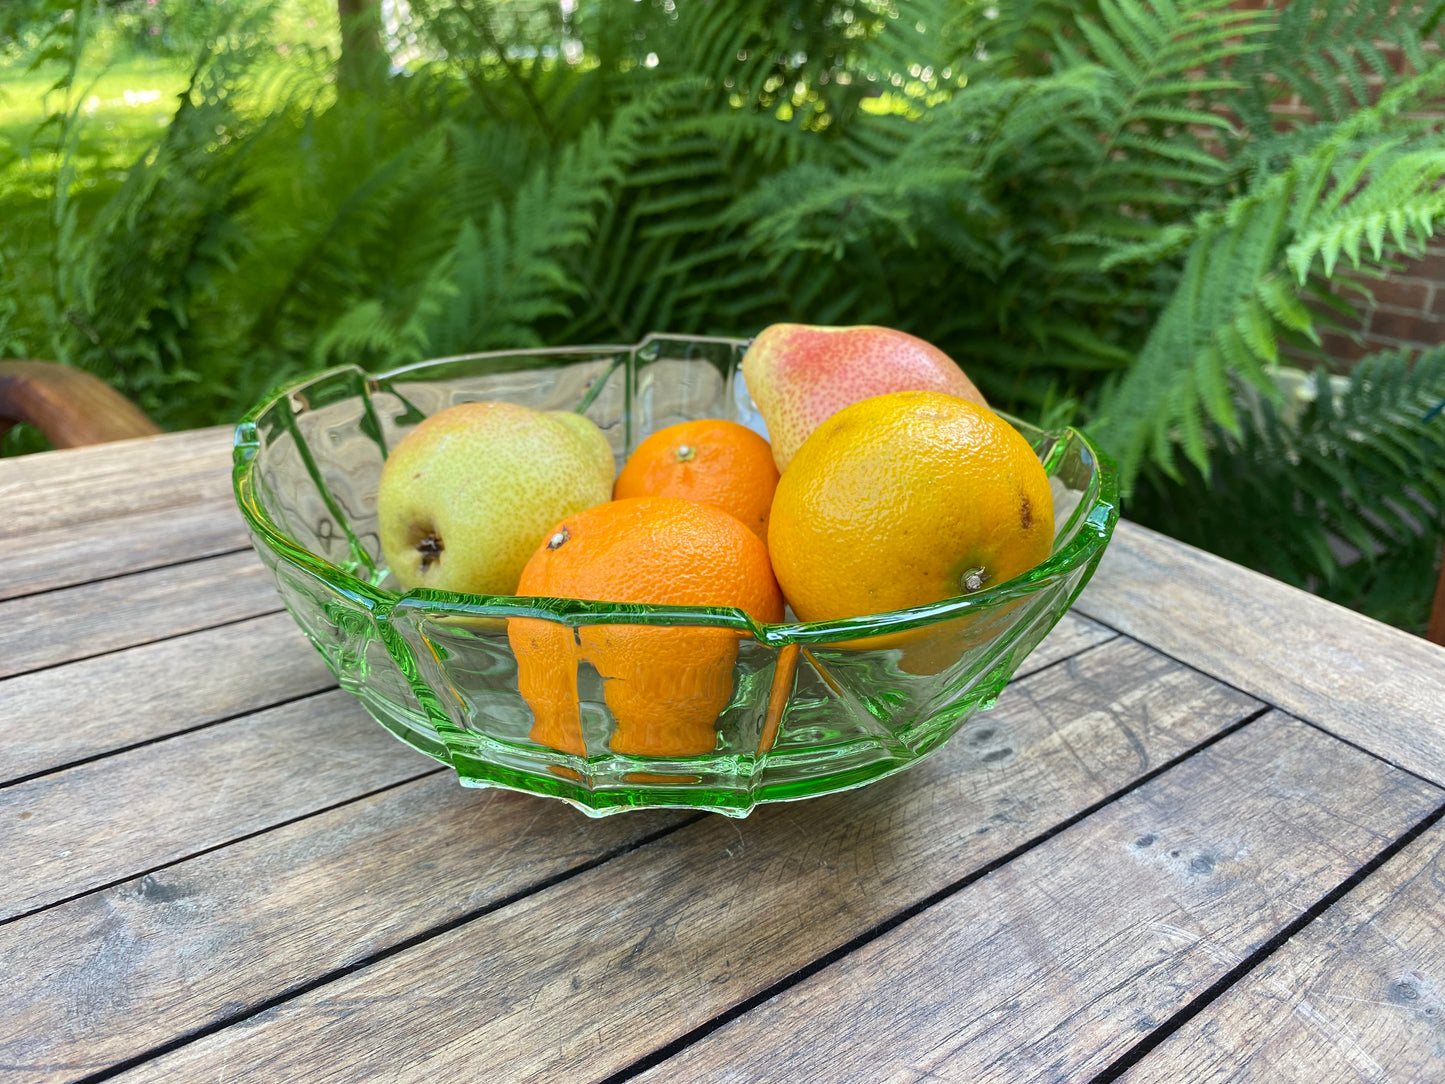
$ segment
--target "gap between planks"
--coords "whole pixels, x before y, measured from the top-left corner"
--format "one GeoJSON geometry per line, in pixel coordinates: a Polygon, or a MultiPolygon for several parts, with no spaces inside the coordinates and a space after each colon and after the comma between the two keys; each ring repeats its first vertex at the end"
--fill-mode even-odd
{"type": "Polygon", "coordinates": [[[0,601],[100,581],[249,549],[249,539],[235,502],[226,497],[183,507],[145,512],[102,521],[57,527],[0,541],[6,559],[0,565],[0,601]]]}
{"type": "Polygon", "coordinates": [[[1077,610],[1182,662],[1291,713],[1386,760],[1445,786],[1445,673],[1444,648],[1122,519],[1096,573],[1075,604],[1077,610]]]}
{"type": "Polygon", "coordinates": [[[179,508],[192,503],[230,495],[232,427],[220,426],[11,458],[0,461],[0,507],[6,510],[0,525],[0,539],[18,538],[34,532],[52,530],[155,510],[179,508]]]}
{"type": "Polygon", "coordinates": [[[1445,863],[1445,829],[1437,812],[1429,826],[1368,878],[1361,880],[1286,944],[1136,1060],[1122,1078],[1129,1084],[1166,1084],[1179,1080],[1206,1082],[1229,1080],[1242,1071],[1260,1079],[1280,1079],[1296,1066],[1312,1065],[1314,1079],[1430,1080],[1440,1077],[1440,1028],[1445,1015],[1445,993],[1438,978],[1445,972],[1445,910],[1439,888],[1445,863]]]}
{"type": "Polygon", "coordinates": [[[1028,1082],[1103,1077],[1138,1047],[1140,1033],[1152,1033],[1235,979],[1408,842],[1421,826],[1439,818],[1444,793],[1276,710],[1221,739],[1036,849],[783,991],[661,1061],[629,1067],[609,1082],[713,1079],[725,1069],[750,1080],[860,1079],[886,1062],[892,1081],[1028,1082]]]}
{"type": "Polygon", "coordinates": [[[0,602],[0,678],[7,678],[277,611],[282,605],[270,573],[250,549],[0,602]]]}
{"type": "Polygon", "coordinates": [[[228,720],[336,686],[334,676],[288,614],[280,612],[251,618],[0,680],[0,787],[228,720]]]}
{"type": "MultiPolygon", "coordinates": [[[[313,1019],[310,1007],[336,999],[406,1013],[405,1002],[386,993],[390,982],[465,983],[469,967],[433,969],[441,960],[486,962],[482,987],[433,990],[427,1004],[447,1020],[387,1020],[367,1039],[395,1069],[391,1043],[436,1049],[449,1043],[447,1027],[490,1028],[495,1074],[513,1079],[538,1058],[562,1058],[549,1073],[606,1075],[704,1020],[833,949],[957,878],[958,867],[985,864],[1036,836],[1048,838],[1059,822],[1109,796],[1161,762],[1172,761],[1262,707],[1126,639],[1113,640],[1007,690],[992,714],[912,771],[853,793],[793,805],[764,807],[745,822],[707,818],[651,847],[433,939],[407,952],[250,1017],[244,1028],[227,1028],[136,1067],[125,1079],[155,1079],[157,1073],[206,1076],[209,1055],[226,1056],[229,1072],[251,1072],[251,1079],[285,1079],[304,1069],[273,1063],[265,1050],[286,1058],[328,1036],[275,1034],[278,1024],[313,1019]],[[622,1005],[640,1027],[603,1058],[571,1028],[592,1035],[587,1006],[622,1005]],[[734,947],[671,943],[734,930],[746,938],[734,947]],[[643,985],[634,991],[607,990],[607,978],[633,974],[643,985]],[[562,1003],[515,1016],[539,994],[562,1003]],[[752,900],[744,909],[726,909],[741,890],[752,900]],[[699,975],[722,967],[736,984],[699,975]],[[585,953],[564,944],[573,935],[587,941],[585,953]],[[514,1006],[510,1014],[486,1003],[497,997],[514,1006]],[[867,825],[894,835],[869,841],[867,825]],[[456,1021],[445,1007],[472,1007],[456,1021]],[[929,833],[908,833],[909,824],[929,824],[929,833]],[[618,972],[616,953],[636,962],[618,972]]],[[[362,1071],[343,1058],[357,1041],[336,1021],[334,1060],[322,1063],[343,1074],[362,1071]]]]}

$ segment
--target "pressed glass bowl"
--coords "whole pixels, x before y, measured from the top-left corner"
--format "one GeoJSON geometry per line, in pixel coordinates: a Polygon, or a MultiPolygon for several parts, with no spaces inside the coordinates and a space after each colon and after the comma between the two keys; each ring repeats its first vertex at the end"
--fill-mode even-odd
{"type": "Polygon", "coordinates": [[[693,807],[743,817],[759,802],[802,798],[859,786],[909,766],[936,749],[976,711],[991,705],[1021,662],[1060,618],[1095,569],[1118,517],[1113,470],[1077,431],[1044,432],[1017,422],[1051,477],[1057,533],[1051,557],[1021,577],[973,594],[909,610],[825,623],[760,624],[740,610],[399,591],[384,564],[378,540],[376,493],[386,452],[424,417],[461,401],[506,400],[545,410],[577,410],[596,422],[609,439],[619,465],[643,437],[688,418],[727,417],[767,434],[738,367],[747,341],[654,335],[636,345],[541,349],[445,358],[374,375],[349,366],[297,382],[257,407],[236,427],[234,490],[257,552],[272,572],[286,606],[344,687],[401,741],[453,767],[464,785],[505,787],[562,799],[595,816],[630,808],[693,807]],[[519,690],[507,618],[540,618],[577,629],[591,625],[723,627],[738,635],[731,696],[716,721],[717,746],[704,756],[630,757],[608,747],[614,727],[600,675],[579,661],[576,686],[586,755],[557,751],[530,739],[533,717],[519,690]]]}

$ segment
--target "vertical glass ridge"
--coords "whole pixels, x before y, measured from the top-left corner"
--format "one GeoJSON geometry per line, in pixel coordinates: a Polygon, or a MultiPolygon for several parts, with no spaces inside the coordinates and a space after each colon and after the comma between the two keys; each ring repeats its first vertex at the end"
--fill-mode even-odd
{"type": "Polygon", "coordinates": [[[296,420],[295,409],[282,411],[283,423],[295,442],[297,452],[313,485],[337,526],[344,532],[354,562],[372,572],[377,572],[377,566],[370,554],[363,547],[322,477],[311,449],[296,420]]]}

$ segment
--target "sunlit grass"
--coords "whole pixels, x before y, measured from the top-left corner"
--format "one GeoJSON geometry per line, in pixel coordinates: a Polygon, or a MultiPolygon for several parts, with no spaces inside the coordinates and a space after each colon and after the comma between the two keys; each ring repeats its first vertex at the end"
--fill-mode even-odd
{"type": "Polygon", "coordinates": [[[127,168],[161,134],[176,106],[176,97],[186,86],[186,70],[181,62],[150,58],[133,58],[113,65],[95,77],[67,91],[51,89],[62,72],[58,65],[35,72],[0,72],[0,201],[5,207],[10,226],[38,210],[33,204],[47,202],[52,191],[57,125],[44,123],[48,117],[78,109],[74,162],[82,191],[109,190],[121,181],[127,168]]]}

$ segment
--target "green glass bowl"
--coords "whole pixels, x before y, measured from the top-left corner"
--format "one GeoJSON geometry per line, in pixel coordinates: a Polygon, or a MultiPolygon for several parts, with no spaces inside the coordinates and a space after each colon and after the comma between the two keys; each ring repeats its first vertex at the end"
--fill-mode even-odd
{"type": "Polygon", "coordinates": [[[914,609],[833,622],[761,624],[737,609],[610,604],[566,599],[473,596],[425,590],[400,593],[382,562],[375,496],[386,452],[424,417],[461,401],[508,400],[544,410],[575,409],[595,421],[609,438],[619,465],[643,437],[688,418],[727,417],[767,434],[740,374],[744,340],[653,335],[636,345],[510,351],[428,361],[374,376],[354,367],[331,370],[285,388],[248,414],[236,429],[233,487],[255,548],[273,574],[286,606],[345,688],[400,740],[454,768],[465,786],[510,788],[562,799],[595,816],[630,808],[693,807],[743,817],[759,802],[795,799],[856,787],[903,769],[940,747],[974,712],[991,705],[1021,662],[1065,612],[1097,566],[1118,517],[1115,472],[1079,432],[1042,432],[1017,421],[1052,479],[1057,534],[1051,557],[1024,575],[980,592],[914,609]],[[579,662],[577,686],[586,756],[559,752],[529,739],[533,716],[518,690],[517,666],[507,638],[507,618],[538,618],[566,625],[719,626],[740,632],[730,700],[718,718],[716,749],[698,757],[639,757],[613,753],[607,744],[614,727],[598,673],[579,662]]]}

